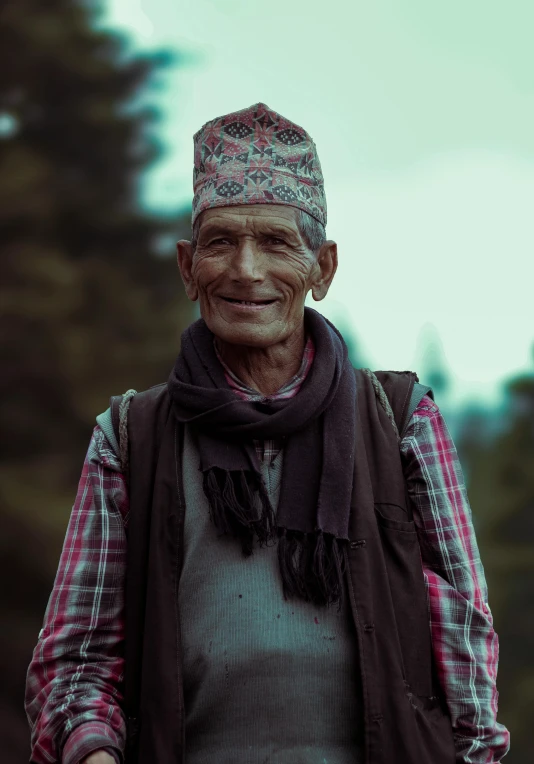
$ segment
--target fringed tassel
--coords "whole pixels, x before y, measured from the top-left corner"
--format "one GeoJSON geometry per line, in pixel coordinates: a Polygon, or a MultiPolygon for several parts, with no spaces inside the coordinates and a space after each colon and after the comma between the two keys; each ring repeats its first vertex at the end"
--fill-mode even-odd
{"type": "Polygon", "coordinates": [[[323,534],[322,530],[312,534],[304,534],[279,528],[278,555],[279,566],[283,585],[284,598],[287,599],[295,595],[319,605],[329,605],[338,602],[338,610],[342,609],[344,598],[343,576],[345,571],[345,559],[340,545],[342,541],[329,534],[323,534]]]}
{"type": "Polygon", "coordinates": [[[230,472],[214,467],[204,473],[204,491],[209,503],[211,519],[220,535],[229,534],[241,539],[243,554],[247,557],[253,553],[254,538],[258,539],[259,546],[264,546],[278,535],[278,558],[285,599],[296,596],[319,605],[328,605],[339,602],[339,611],[343,604],[343,577],[345,565],[341,544],[343,540],[322,532],[306,533],[276,527],[276,517],[261,479],[251,472],[239,471],[230,472]]]}
{"type": "Polygon", "coordinates": [[[254,536],[257,536],[260,546],[263,546],[276,535],[276,517],[262,482],[252,472],[236,471],[231,472],[214,467],[204,473],[204,491],[209,503],[211,520],[220,534],[228,534],[241,538],[243,554],[248,557],[253,553],[254,536]]]}

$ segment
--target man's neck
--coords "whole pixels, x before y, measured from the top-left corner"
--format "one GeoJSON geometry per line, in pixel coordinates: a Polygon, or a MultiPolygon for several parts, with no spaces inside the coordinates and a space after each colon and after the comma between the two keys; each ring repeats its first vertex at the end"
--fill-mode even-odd
{"type": "Polygon", "coordinates": [[[241,382],[265,396],[272,395],[297,374],[301,364],[305,345],[304,326],[301,331],[292,335],[284,342],[266,348],[262,348],[228,344],[216,338],[217,351],[226,365],[241,382]]]}

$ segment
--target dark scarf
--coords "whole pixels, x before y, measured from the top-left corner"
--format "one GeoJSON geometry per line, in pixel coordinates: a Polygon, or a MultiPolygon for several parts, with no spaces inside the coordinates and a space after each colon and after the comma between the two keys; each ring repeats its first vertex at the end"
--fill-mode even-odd
{"type": "Polygon", "coordinates": [[[211,519],[220,533],[229,533],[241,539],[244,556],[252,554],[254,537],[261,547],[278,538],[278,557],[285,598],[296,595],[320,605],[343,601],[344,558],[342,544],[347,543],[354,461],[356,388],[354,371],[348,359],[347,348],[338,330],[315,310],[305,308],[306,328],[315,344],[315,358],[299,393],[292,399],[265,403],[244,401],[229,387],[214,348],[214,336],[201,318],[182,333],[181,351],[167,383],[176,419],[192,426],[200,454],[200,467],[204,477],[204,490],[209,502],[211,519]],[[285,438],[283,471],[278,511],[275,515],[264,486],[253,439],[285,438]]]}

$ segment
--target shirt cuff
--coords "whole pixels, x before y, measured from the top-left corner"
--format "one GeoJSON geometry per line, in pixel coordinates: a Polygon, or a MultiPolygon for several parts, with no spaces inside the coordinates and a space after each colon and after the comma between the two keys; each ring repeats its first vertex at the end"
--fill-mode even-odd
{"type": "Polygon", "coordinates": [[[103,722],[89,722],[78,725],[69,736],[63,748],[61,760],[62,764],[77,764],[91,753],[98,750],[104,750],[114,757],[116,764],[123,764],[123,758],[119,738],[113,729],[103,722]]]}

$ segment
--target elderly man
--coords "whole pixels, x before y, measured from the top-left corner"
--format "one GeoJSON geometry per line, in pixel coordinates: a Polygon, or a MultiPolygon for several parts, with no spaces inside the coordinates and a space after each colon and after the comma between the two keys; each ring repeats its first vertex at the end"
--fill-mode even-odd
{"type": "MultiPolygon", "coordinates": [[[[183,333],[180,353],[167,383],[115,399],[94,428],[51,597],[28,674],[26,708],[32,729],[32,761],[98,764],[124,761],[161,764],[275,763],[280,764],[496,764],[509,749],[509,734],[497,720],[497,641],[458,456],[430,388],[419,385],[414,372],[373,372],[351,368],[343,338],[334,326],[304,304],[309,292],[317,302],[325,297],[337,269],[337,245],[325,237],[326,207],[321,169],[313,141],[303,129],[261,104],[209,121],[195,136],[193,238],[178,243],[178,264],[188,297],[200,303],[201,318],[183,333]]],[[[381,306],[377,289],[377,309],[394,321],[395,306],[381,306]]]]}

